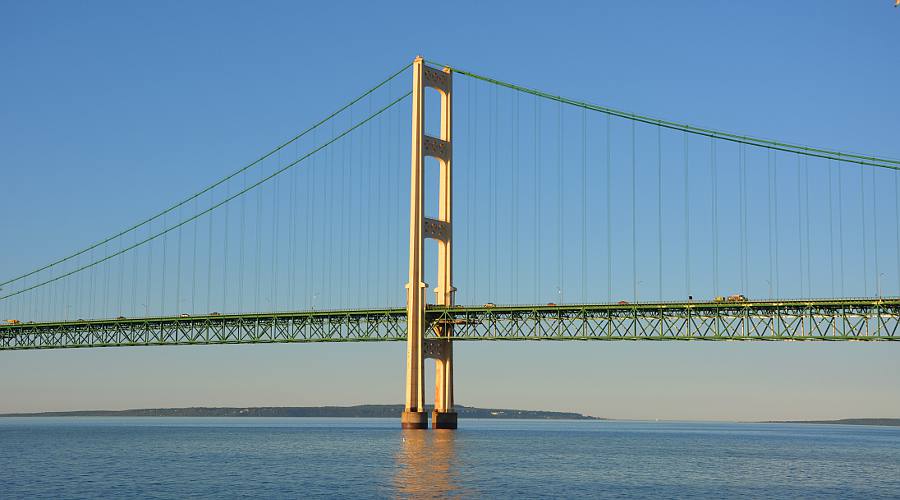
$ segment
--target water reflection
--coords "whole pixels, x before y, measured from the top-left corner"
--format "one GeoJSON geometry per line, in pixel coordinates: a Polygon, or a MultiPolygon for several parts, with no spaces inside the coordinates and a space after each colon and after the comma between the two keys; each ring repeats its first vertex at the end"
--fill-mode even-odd
{"type": "Polygon", "coordinates": [[[394,480],[396,491],[400,497],[433,498],[452,496],[471,496],[472,492],[460,491],[457,473],[458,468],[456,450],[457,430],[436,430],[402,430],[401,435],[401,443],[396,458],[397,466],[394,480]]]}

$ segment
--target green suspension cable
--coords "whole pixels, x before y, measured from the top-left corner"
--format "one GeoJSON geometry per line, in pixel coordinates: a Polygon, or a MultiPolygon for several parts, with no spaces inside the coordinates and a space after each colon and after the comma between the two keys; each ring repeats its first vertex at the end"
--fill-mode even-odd
{"type": "Polygon", "coordinates": [[[28,273],[0,282],[1,287],[72,259],[149,223],[159,218],[210,191],[234,177],[258,164],[338,115],[377,90],[412,66],[411,62],[376,85],[352,100],[329,115],[301,132],[292,138],[266,153],[253,162],[221,179],[192,195],[160,212],[109,237],[68,256],[59,259],[28,273]]]}
{"type": "MultiPolygon", "coordinates": [[[[152,241],[167,233],[203,216],[226,204],[235,198],[255,188],[317,153],[321,150],[363,125],[412,94],[411,90],[391,102],[373,114],[349,128],[331,140],[315,148],[297,160],[290,163],[236,194],[227,196],[224,200],[213,204],[211,196],[211,207],[188,218],[173,226],[167,228],[155,235],[151,234],[139,242],[124,249],[123,252],[127,252],[142,245],[152,241]]],[[[2,296],[0,298],[2,300],[21,294],[95,266],[111,258],[118,256],[120,252],[116,252],[103,259],[91,262],[82,266],[78,266],[72,271],[60,275],[52,279],[45,280],[39,283],[2,296]]],[[[148,222],[148,233],[151,228],[148,222]]]]}
{"type": "MultiPolygon", "coordinates": [[[[834,159],[846,162],[896,170],[900,170],[900,161],[883,157],[878,157],[871,155],[862,155],[821,148],[810,147],[726,132],[707,128],[693,126],[650,117],[575,100],[498,80],[456,68],[451,68],[454,72],[496,85],[514,89],[539,97],[640,122],[659,126],[688,133],[786,152],[793,152],[809,156],[834,159]]],[[[426,61],[430,64],[449,67],[432,61],[426,61]]]]}

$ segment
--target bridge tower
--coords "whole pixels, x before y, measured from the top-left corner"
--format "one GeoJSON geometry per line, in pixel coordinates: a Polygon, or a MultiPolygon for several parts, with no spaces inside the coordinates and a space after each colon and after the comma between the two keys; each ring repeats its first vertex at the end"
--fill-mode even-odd
{"type": "Polygon", "coordinates": [[[435,403],[432,415],[432,427],[438,429],[456,429],[457,415],[453,408],[452,324],[429,324],[426,315],[426,291],[428,286],[424,281],[424,244],[426,237],[438,241],[438,259],[436,297],[435,304],[449,307],[453,305],[455,292],[452,279],[452,76],[450,68],[439,70],[426,66],[421,55],[413,62],[412,129],[410,211],[409,280],[407,284],[407,343],[405,408],[401,418],[402,428],[423,429],[429,427],[424,401],[424,358],[435,358],[435,403]],[[426,218],[424,210],[424,178],[425,158],[430,156],[438,160],[440,167],[439,180],[438,219],[426,218]],[[441,97],[440,138],[425,136],[425,90],[430,87],[438,91],[441,97]],[[434,328],[437,338],[425,339],[427,328],[434,328]]]}

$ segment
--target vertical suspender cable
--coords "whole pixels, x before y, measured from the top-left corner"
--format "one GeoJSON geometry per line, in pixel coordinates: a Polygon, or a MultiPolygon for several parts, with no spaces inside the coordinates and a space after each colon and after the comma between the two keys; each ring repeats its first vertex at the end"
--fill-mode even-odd
{"type": "Polygon", "coordinates": [[[490,272],[488,276],[488,287],[490,299],[495,301],[498,292],[497,285],[497,247],[498,243],[497,236],[498,231],[497,222],[497,198],[496,193],[498,164],[497,160],[498,142],[498,132],[497,87],[492,85],[489,90],[489,97],[490,101],[488,106],[489,118],[489,135],[488,148],[489,162],[488,198],[490,247],[488,257],[490,272]]]}
{"type": "Polygon", "coordinates": [[[606,220],[606,225],[607,233],[606,237],[607,247],[607,302],[612,302],[612,236],[611,195],[612,191],[611,186],[611,167],[611,115],[606,113],[606,220]]]}
{"type": "Polygon", "coordinates": [[[690,265],[690,220],[689,216],[690,212],[690,195],[689,172],[689,139],[688,134],[685,130],[683,138],[684,142],[683,150],[684,162],[684,191],[685,243],[685,281],[686,293],[690,298],[691,294],[690,265]]]}
{"type": "MultiPolygon", "coordinates": [[[[230,205],[226,204],[224,207],[224,233],[223,256],[223,268],[222,291],[223,300],[222,305],[223,312],[228,310],[227,292],[228,290],[228,262],[229,222],[230,205]]],[[[230,181],[226,185],[226,200],[230,195],[230,181]]]]}
{"type": "Polygon", "coordinates": [[[878,222],[878,199],[877,195],[878,185],[876,182],[876,173],[875,169],[871,169],[872,183],[872,211],[873,231],[874,273],[876,280],[876,294],[879,298],[882,294],[878,257],[878,235],[879,231],[878,222]]]}
{"type": "MultiPolygon", "coordinates": [[[[272,199],[272,248],[271,271],[272,282],[271,285],[271,293],[270,310],[274,312],[278,310],[277,301],[278,293],[278,258],[279,236],[279,221],[280,217],[279,204],[280,194],[279,196],[280,177],[276,177],[272,185],[273,196],[272,199]]],[[[281,169],[281,151],[279,151],[276,158],[276,168],[281,169]]],[[[330,156],[331,149],[330,147],[324,153],[330,156]]],[[[334,125],[334,121],[332,121],[332,129],[334,125]]]]}
{"type": "MultiPolygon", "coordinates": [[[[243,312],[245,265],[245,248],[246,240],[245,236],[246,224],[246,195],[241,196],[240,210],[241,214],[240,219],[239,258],[238,277],[238,288],[237,311],[243,312]]],[[[242,190],[247,188],[246,170],[242,175],[242,190]]]]}
{"type": "MultiPolygon", "coordinates": [[[[255,271],[255,290],[254,307],[256,311],[260,311],[260,289],[261,273],[262,251],[262,237],[261,233],[262,223],[262,189],[256,189],[257,201],[255,226],[256,246],[255,271]]],[[[259,171],[261,180],[264,175],[264,168],[260,167],[259,171]]],[[[312,161],[315,162],[315,157],[312,161]]]]}
{"type": "Polygon", "coordinates": [[[807,292],[811,298],[812,296],[811,261],[810,230],[809,217],[809,183],[808,162],[808,158],[804,158],[803,173],[805,193],[804,200],[805,198],[805,234],[806,242],[805,246],[806,250],[806,262],[807,292]]]}
{"type": "Polygon", "coordinates": [[[772,159],[773,165],[773,191],[774,213],[774,222],[775,266],[774,274],[776,295],[781,298],[780,285],[779,263],[780,259],[779,244],[779,227],[778,204],[778,181],[777,152],[774,152],[772,159]]]}
{"type": "MultiPolygon", "coordinates": [[[[366,126],[366,155],[364,163],[366,170],[366,195],[365,200],[367,205],[370,205],[372,201],[373,166],[372,145],[372,126],[366,126]]],[[[366,273],[365,282],[365,300],[367,305],[372,306],[371,283],[372,257],[369,252],[365,252],[367,263],[365,269],[366,273]]],[[[365,210],[366,214],[366,245],[371,245],[372,237],[372,213],[371,206],[367,206],[365,210]]],[[[371,115],[373,110],[373,101],[371,95],[368,99],[368,115],[371,115]]],[[[324,268],[323,270],[323,285],[324,283],[324,268]]]]}
{"type": "MultiPolygon", "coordinates": [[[[335,192],[333,196],[338,199],[338,216],[340,227],[338,234],[338,247],[339,255],[337,256],[338,266],[337,272],[338,302],[337,307],[342,308],[348,307],[344,298],[345,290],[348,285],[345,281],[346,260],[344,256],[345,251],[348,244],[344,235],[346,206],[349,202],[349,198],[344,180],[349,178],[347,170],[347,139],[341,140],[341,154],[340,169],[338,186],[339,193],[335,192]]],[[[293,225],[292,218],[289,218],[289,241],[293,241],[293,232],[291,229],[293,225]]],[[[289,243],[289,255],[292,255],[292,251],[293,244],[289,243]]],[[[289,203],[293,206],[293,194],[291,194],[289,203]]],[[[381,220],[385,220],[385,215],[382,213],[379,214],[381,220]]],[[[292,295],[291,287],[289,285],[289,295],[292,295]]],[[[288,266],[292,269],[292,265],[288,266]]]]}
{"type": "Polygon", "coordinates": [[[557,222],[557,245],[558,273],[559,301],[561,304],[564,300],[565,287],[564,280],[563,247],[562,243],[563,233],[562,229],[563,211],[563,169],[562,165],[563,159],[563,131],[564,125],[562,103],[558,101],[557,106],[558,138],[557,143],[557,186],[559,191],[557,198],[558,205],[557,210],[558,219],[557,222]]]}
{"type": "Polygon", "coordinates": [[[658,198],[657,202],[658,214],[657,224],[658,262],[658,301],[663,301],[663,254],[662,221],[662,147],[661,134],[662,128],[657,125],[657,184],[658,198]]]}
{"type": "Polygon", "coordinates": [[[536,232],[537,238],[535,239],[536,249],[535,257],[536,275],[536,293],[535,300],[540,302],[541,298],[541,243],[542,241],[541,228],[542,209],[541,204],[542,192],[540,188],[540,171],[539,167],[541,150],[540,145],[541,134],[540,113],[540,103],[535,96],[535,182],[536,204],[536,232]]]}
{"type": "MultiPolygon", "coordinates": [[[[193,236],[192,241],[193,245],[192,252],[192,260],[191,271],[192,275],[191,298],[191,314],[196,314],[196,283],[197,261],[198,227],[200,223],[196,220],[192,222],[193,236]]],[[[198,213],[198,198],[194,198],[194,214],[198,213]]]]}
{"type": "MultiPolygon", "coordinates": [[[[97,268],[90,269],[89,279],[87,279],[89,300],[88,301],[88,306],[89,318],[98,318],[95,307],[96,303],[95,283],[97,272],[98,272],[97,268]]],[[[23,295],[23,307],[21,317],[28,315],[29,303],[30,302],[24,299],[30,298],[26,295],[23,295]]],[[[90,253],[90,260],[91,262],[95,261],[95,249],[92,249],[90,253]]],[[[165,263],[165,244],[164,247],[164,261],[165,263]]],[[[163,267],[163,271],[165,271],[165,264],[163,267]]],[[[163,278],[166,276],[163,272],[163,278]]]]}
{"type": "MultiPolygon", "coordinates": [[[[383,153],[385,149],[383,145],[384,138],[383,135],[384,121],[381,115],[377,120],[378,126],[377,153],[378,163],[376,173],[376,201],[375,205],[376,209],[376,220],[384,220],[382,208],[382,185],[385,172],[383,161],[383,153]]],[[[377,241],[375,248],[376,252],[376,274],[375,281],[378,285],[377,295],[379,308],[385,303],[383,294],[384,288],[382,274],[384,270],[384,264],[382,260],[382,254],[383,232],[380,227],[376,229],[377,241]]],[[[336,192],[334,198],[337,198],[336,192]]]]}
{"type": "Polygon", "coordinates": [[[581,303],[587,303],[586,278],[588,272],[587,265],[587,119],[586,110],[582,109],[582,177],[581,181],[582,187],[581,197],[582,205],[582,231],[581,238],[582,242],[581,269],[581,303]]]}
{"type": "Polygon", "coordinates": [[[636,243],[637,239],[636,230],[636,185],[637,179],[636,168],[636,121],[631,119],[631,200],[632,238],[632,266],[633,296],[635,301],[639,300],[638,288],[636,243]]]}
{"type": "MultiPolygon", "coordinates": [[[[361,305],[366,303],[362,281],[368,279],[362,275],[366,267],[364,263],[367,243],[365,239],[365,187],[366,181],[365,176],[367,171],[366,158],[364,154],[365,130],[360,130],[350,135],[351,175],[356,181],[355,191],[353,197],[355,202],[352,220],[355,239],[354,246],[356,250],[355,255],[352,259],[355,265],[353,276],[355,291],[355,304],[361,305]]],[[[351,123],[353,120],[352,115],[353,111],[351,109],[351,123]]]]}
{"type": "MultiPolygon", "coordinates": [[[[155,241],[151,241],[149,245],[149,251],[147,271],[147,289],[144,315],[149,317],[149,309],[151,305],[152,276],[153,246],[155,246],[155,241]]],[[[152,233],[152,221],[147,224],[148,230],[148,237],[150,237],[152,233]]]]}
{"type": "Polygon", "coordinates": [[[862,241],[863,287],[863,296],[867,296],[868,292],[868,268],[867,261],[868,257],[867,246],[867,234],[865,210],[864,169],[860,168],[860,201],[861,217],[862,241]]]}
{"type": "Polygon", "coordinates": [[[843,228],[843,206],[842,208],[843,189],[842,174],[843,170],[842,162],[838,162],[838,180],[837,184],[838,190],[838,200],[839,234],[838,239],[840,243],[840,264],[839,269],[840,273],[840,289],[841,297],[845,297],[845,288],[844,257],[845,253],[844,249],[843,228]]]}
{"type": "MultiPolygon", "coordinates": [[[[132,302],[130,312],[130,314],[135,315],[137,314],[137,306],[136,302],[138,278],[139,256],[140,256],[139,249],[136,249],[134,255],[132,265],[132,280],[130,288],[131,288],[132,302]]],[[[133,234],[133,244],[137,244],[138,235],[136,230],[133,234]]],[[[68,287],[68,278],[65,283],[65,291],[68,287]]],[[[66,293],[62,299],[66,300],[66,293]]],[[[195,207],[196,205],[196,198],[195,200],[195,207]]]]}
{"type": "MultiPolygon", "coordinates": [[[[356,188],[353,181],[360,177],[355,166],[354,154],[355,140],[356,133],[354,132],[347,137],[348,145],[348,155],[349,171],[347,179],[347,186],[350,193],[348,204],[347,216],[348,220],[348,237],[346,242],[348,255],[347,261],[348,281],[348,288],[356,290],[356,301],[348,292],[348,301],[359,305],[359,292],[360,286],[358,282],[354,282],[354,276],[353,272],[350,268],[354,263],[358,264],[361,259],[362,246],[357,235],[359,234],[358,227],[359,219],[353,213],[360,198],[361,194],[356,188]],[[354,257],[354,248],[357,254],[354,257]]],[[[353,124],[353,111],[351,107],[349,122],[353,124]]],[[[359,272],[355,276],[358,281],[359,278],[359,272]]]]}
{"type": "Polygon", "coordinates": [[[491,169],[492,180],[490,185],[492,186],[490,199],[492,206],[491,210],[493,215],[492,220],[493,227],[492,232],[493,261],[492,263],[493,293],[499,295],[498,271],[499,265],[499,243],[498,236],[499,232],[498,221],[499,208],[496,193],[498,182],[500,141],[499,136],[499,87],[493,86],[492,104],[493,114],[493,140],[491,145],[493,160],[493,165],[491,169]]]}
{"type": "MultiPolygon", "coordinates": [[[[178,251],[177,250],[176,273],[176,280],[175,309],[174,313],[178,314],[181,307],[180,303],[181,301],[181,286],[182,276],[181,272],[182,268],[181,262],[182,260],[183,226],[178,227],[177,243],[178,251]]],[[[181,205],[178,209],[178,217],[179,223],[182,219],[182,209],[181,205]]]]}
{"type": "Polygon", "coordinates": [[[719,257],[718,246],[719,242],[718,223],[717,204],[718,206],[716,155],[716,147],[715,139],[710,138],[710,162],[711,184],[711,206],[712,228],[713,250],[713,289],[715,297],[719,295],[719,257]]]}
{"type": "MultiPolygon", "coordinates": [[[[801,155],[797,154],[797,218],[798,264],[798,270],[800,277],[800,298],[805,297],[804,292],[804,266],[803,257],[804,253],[803,238],[802,213],[802,194],[801,171],[801,155]]],[[[806,294],[810,293],[807,289],[806,294]]]]}
{"type": "Polygon", "coordinates": [[[465,292],[468,303],[475,304],[473,291],[475,274],[472,265],[473,242],[472,233],[472,227],[475,221],[472,208],[472,192],[474,188],[474,176],[476,171],[475,158],[475,146],[473,142],[473,108],[472,104],[473,96],[472,78],[466,78],[466,118],[467,122],[466,127],[467,138],[466,142],[468,159],[467,163],[468,168],[464,170],[467,183],[465,191],[466,221],[466,268],[469,278],[465,292]]]}
{"type": "MultiPolygon", "coordinates": [[[[829,252],[829,260],[831,272],[830,281],[830,296],[835,297],[835,274],[834,251],[834,226],[832,200],[833,196],[832,179],[833,162],[829,159],[827,166],[827,197],[826,197],[828,217],[828,230],[829,252]]],[[[900,252],[900,247],[897,251],[900,252]]]]}
{"type": "MultiPolygon", "coordinates": [[[[105,260],[104,264],[105,270],[104,296],[103,305],[104,314],[106,317],[110,317],[109,313],[111,304],[109,299],[110,285],[109,287],[110,277],[110,265],[113,263],[109,260],[105,260]]],[[[110,242],[104,245],[105,254],[104,257],[108,259],[109,255],[109,250],[110,242]]],[[[46,291],[47,287],[44,287],[44,291],[46,291]]]]}
{"type": "Polygon", "coordinates": [[[897,291],[897,295],[900,295],[900,171],[894,171],[895,203],[895,220],[894,218],[895,236],[896,240],[895,244],[897,267],[896,269],[898,285],[897,291]]]}
{"type": "Polygon", "coordinates": [[[768,226],[768,240],[769,262],[769,278],[768,282],[769,294],[770,299],[774,298],[773,293],[774,267],[775,267],[773,249],[774,249],[773,240],[773,196],[772,192],[773,188],[772,182],[772,151],[767,149],[767,194],[768,208],[767,212],[768,226]]]}
{"type": "Polygon", "coordinates": [[[519,147],[520,138],[519,103],[520,96],[518,91],[513,91],[513,116],[512,120],[513,126],[512,169],[512,208],[511,212],[512,234],[512,299],[514,303],[519,303],[519,295],[518,291],[519,279],[519,225],[521,222],[519,212],[519,160],[520,156],[519,147]]]}
{"type": "Polygon", "coordinates": [[[739,244],[740,266],[740,283],[741,293],[749,293],[747,282],[746,265],[746,249],[745,245],[746,227],[745,198],[744,170],[745,152],[744,144],[739,144],[738,149],[738,164],[739,204],[740,210],[739,214],[740,220],[740,240],[739,244]]]}
{"type": "MultiPolygon", "coordinates": [[[[296,250],[297,242],[296,215],[297,179],[297,167],[291,170],[289,207],[290,207],[289,225],[289,253],[290,257],[289,268],[288,310],[297,310],[295,298],[296,286],[296,250]]],[[[299,150],[297,142],[294,143],[294,162],[299,158],[299,150]]],[[[350,177],[345,175],[344,178],[349,179],[350,177]]]]}

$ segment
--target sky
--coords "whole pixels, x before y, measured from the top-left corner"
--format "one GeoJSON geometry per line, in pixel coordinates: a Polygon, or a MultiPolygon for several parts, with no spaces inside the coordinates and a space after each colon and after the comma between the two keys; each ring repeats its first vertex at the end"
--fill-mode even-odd
{"type": "MultiPolygon", "coordinates": [[[[0,199],[0,233],[9,244],[0,246],[0,275],[6,278],[78,249],[167,206],[243,165],[320,118],[418,55],[504,80],[621,109],[757,136],[899,158],[896,136],[900,118],[898,46],[900,10],[885,2],[629,2],[573,2],[551,8],[537,2],[458,3],[443,9],[410,4],[267,2],[253,5],[235,2],[127,4],[116,3],[0,2],[0,47],[6,63],[0,91],[0,170],[4,194],[0,199]]],[[[877,416],[900,417],[900,345],[854,343],[539,343],[463,343],[456,350],[456,401],[464,405],[562,410],[615,418],[740,420],[877,416]]],[[[395,403],[402,399],[404,345],[393,344],[172,347],[9,352],[0,355],[0,412],[171,406],[221,406],[395,403]]]]}

